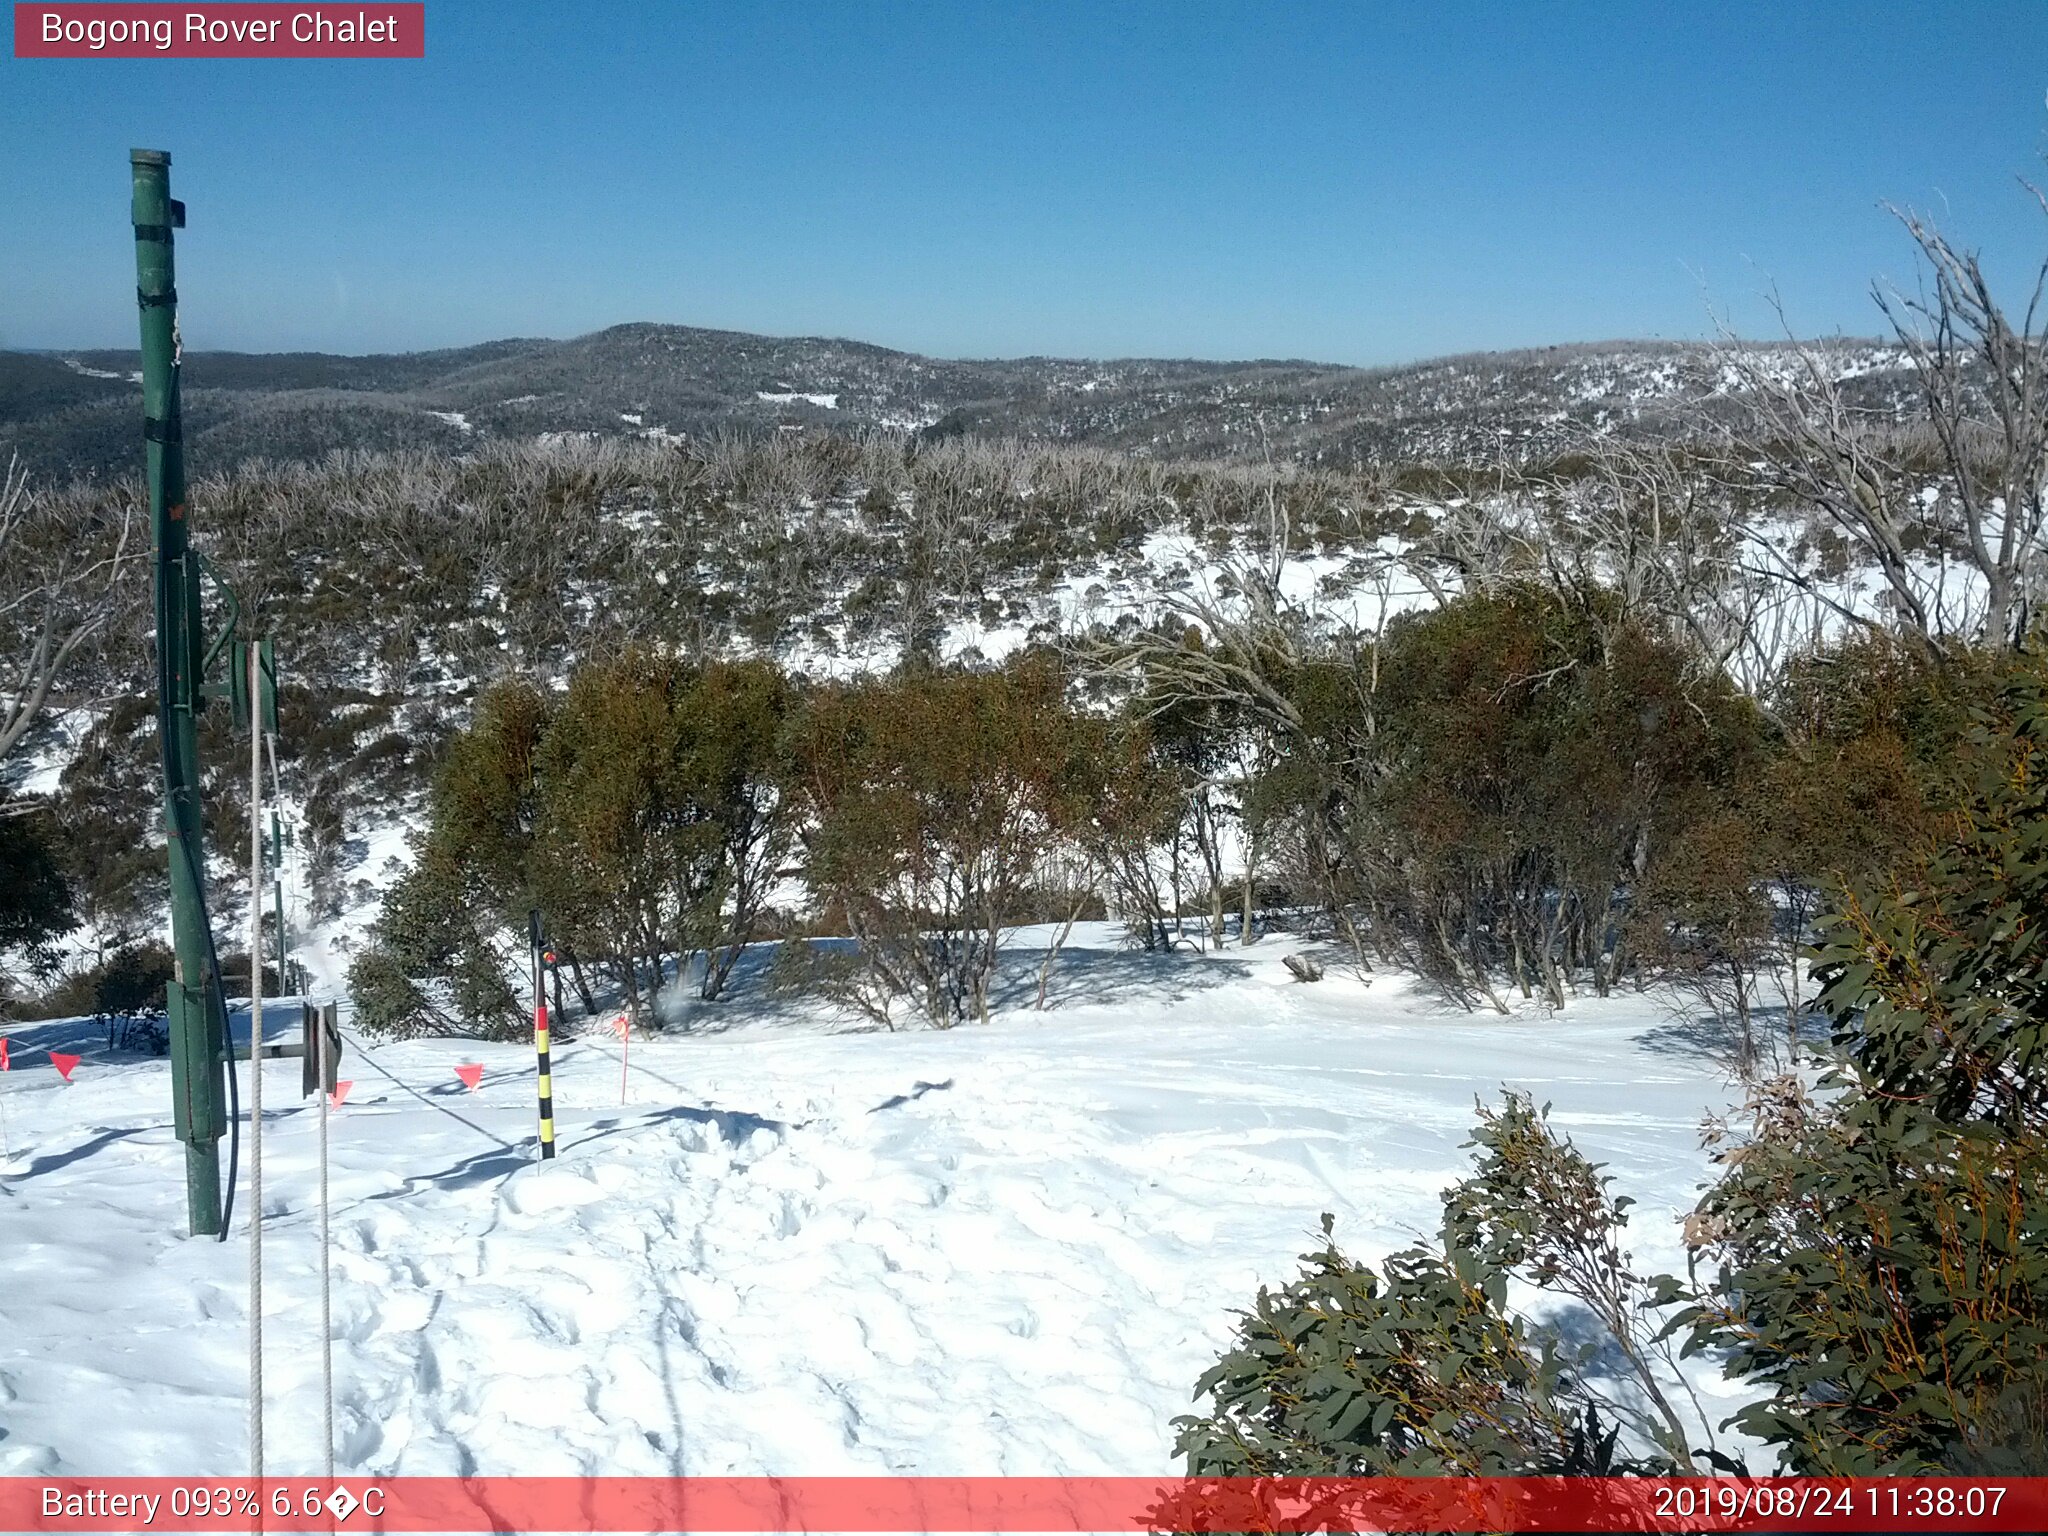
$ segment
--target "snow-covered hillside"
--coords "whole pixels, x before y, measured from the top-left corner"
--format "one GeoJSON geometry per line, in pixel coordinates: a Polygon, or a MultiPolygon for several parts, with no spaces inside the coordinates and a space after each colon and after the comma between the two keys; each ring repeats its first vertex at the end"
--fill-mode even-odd
{"type": "MultiPolygon", "coordinates": [[[[1456,1014],[1395,978],[1292,983],[1281,960],[1298,942],[1283,935],[1218,955],[1140,956],[1096,926],[1059,963],[1049,1010],[1031,1009],[1034,933],[1018,936],[1016,986],[990,1026],[893,1034],[839,1032],[814,1003],[736,1002],[690,1032],[632,1044],[623,1102],[616,1043],[572,1037],[555,1054],[561,1156],[534,1161],[534,1063],[527,1047],[348,1042],[349,1099],[332,1117],[339,1465],[359,1473],[1149,1473],[1173,1468],[1171,1423],[1260,1283],[1286,1280],[1328,1210],[1345,1249],[1368,1260],[1432,1234],[1478,1097],[1521,1085],[1636,1198],[1634,1251],[1642,1268],[1682,1266],[1676,1219],[1707,1171],[1696,1127],[1727,1095],[1695,1027],[1645,997],[1576,1001],[1567,1015],[1497,1019],[1456,1014]],[[486,1069],[474,1096],[454,1076],[464,1061],[486,1069]]],[[[17,1026],[0,1105],[11,1153],[0,1182],[0,1288],[8,1323],[0,1363],[0,1474],[233,1472],[245,1465],[246,1246],[189,1240],[163,1060],[105,1054],[86,1023],[17,1026]],[[68,1087],[37,1051],[54,1046],[85,1055],[68,1087]]],[[[316,1112],[298,1097],[298,1062],[268,1066],[265,1194],[270,1465],[278,1473],[318,1471],[316,1112]]],[[[1733,1407],[1704,1366],[1696,1377],[1714,1420],[1733,1407]]]]}

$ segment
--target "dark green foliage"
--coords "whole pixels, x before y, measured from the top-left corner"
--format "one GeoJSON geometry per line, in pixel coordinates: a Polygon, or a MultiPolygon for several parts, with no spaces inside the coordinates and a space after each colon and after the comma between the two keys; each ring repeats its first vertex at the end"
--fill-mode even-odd
{"type": "Polygon", "coordinates": [[[1146,722],[1126,715],[1112,723],[1100,747],[1100,787],[1090,814],[1076,830],[1081,847],[1101,884],[1103,893],[1139,944],[1149,952],[1170,946],[1169,920],[1179,910],[1169,863],[1161,859],[1184,824],[1187,805],[1186,785],[1146,722]]]}
{"type": "Polygon", "coordinates": [[[1678,1371],[1647,1310],[1664,1282],[1636,1273],[1622,1243],[1633,1198],[1609,1195],[1611,1179],[1549,1125],[1547,1105],[1539,1110],[1525,1094],[1509,1091],[1499,1112],[1482,1107],[1471,1145],[1479,1148],[1474,1173],[1445,1194],[1446,1231],[1453,1245],[1586,1308],[1616,1347],[1649,1410],[1615,1409],[1682,1471],[1696,1471],[1687,1428],[1667,1389],[1678,1381],[1678,1371]]]}
{"type": "Polygon", "coordinates": [[[1677,1380],[1676,1364],[1655,1336],[1654,1306],[1670,1282],[1636,1275],[1620,1243],[1629,1204],[1524,1095],[1509,1093],[1498,1112],[1480,1108],[1475,1172],[1445,1192],[1442,1250],[1413,1249],[1390,1256],[1377,1272],[1350,1261],[1331,1244],[1305,1258],[1302,1276],[1278,1293],[1261,1288],[1254,1311],[1243,1315],[1235,1345],[1196,1385],[1212,1401],[1208,1414],[1176,1421],[1190,1476],[1613,1475],[1691,1473],[1718,1453],[1688,1449],[1688,1431],[1708,1428],[1680,1416],[1666,1392],[1677,1380]],[[1505,1309],[1511,1277],[1585,1307],[1626,1362],[1627,1390],[1619,1399],[1579,1371],[1600,1351],[1567,1352],[1505,1309]],[[1623,1447],[1623,1430],[1649,1451],[1623,1447]]]}
{"type": "Polygon", "coordinates": [[[1720,1154],[1727,1170],[1693,1216],[1693,1239],[1718,1263],[1690,1313],[1693,1344],[1728,1350],[1728,1368],[1771,1394],[1737,1417],[1744,1429],[1782,1448],[1797,1471],[1836,1474],[2037,1470],[2048,1463],[2048,1083],[2041,1068],[2048,990],[2040,946],[2048,929],[2048,789],[2040,775],[2048,740],[2048,691],[2036,664],[2022,664],[1995,712],[1986,712],[1961,771],[1970,789],[1938,848],[1882,883],[1859,883],[1826,923],[1816,973],[1833,1035],[1826,1095],[1813,1098],[1788,1078],[1757,1090],[1748,1131],[1720,1154]]]}
{"type": "Polygon", "coordinates": [[[649,650],[631,650],[581,669],[559,700],[525,683],[507,682],[484,693],[469,728],[455,735],[442,753],[417,862],[390,892],[369,946],[350,970],[363,1026],[383,1033],[467,1032],[506,1036],[524,1028],[524,1006],[515,994],[530,909],[543,910],[549,935],[587,1006],[592,969],[614,981],[637,1015],[651,1008],[675,969],[694,952],[704,957],[697,990],[707,1000],[721,996],[741,949],[753,938],[790,838],[781,756],[792,691],[778,669],[755,661],[692,666],[649,650]]]}
{"type": "Polygon", "coordinates": [[[70,889],[59,864],[52,829],[46,817],[0,799],[0,948],[24,951],[32,969],[45,969],[50,961],[50,943],[76,927],[70,889]]]}
{"type": "Polygon", "coordinates": [[[706,956],[700,995],[715,999],[752,930],[788,836],[781,808],[779,753],[789,694],[778,671],[752,662],[697,669],[652,653],[633,651],[579,670],[541,745],[537,763],[536,897],[555,933],[582,954],[607,957],[617,965],[633,1011],[661,988],[667,960],[700,951],[706,956]]]}
{"type": "Polygon", "coordinates": [[[524,684],[507,682],[484,693],[470,729],[452,739],[443,755],[431,802],[431,820],[412,867],[389,892],[368,946],[351,965],[349,980],[362,1027],[374,1034],[470,1033],[490,1038],[514,1038],[524,1026],[525,1014],[507,979],[516,968],[530,895],[529,862],[535,816],[534,764],[550,709],[544,695],[524,684]]]}
{"type": "Polygon", "coordinates": [[[1177,1420],[1177,1446],[1191,1476],[1374,1476],[1604,1474],[1671,1470],[1667,1463],[1628,1457],[1559,1354],[1504,1309],[1508,1270],[1454,1240],[1440,1253],[1418,1249],[1392,1255],[1377,1273],[1346,1258],[1332,1243],[1306,1256],[1301,1277],[1277,1292],[1262,1288],[1231,1349],[1201,1377],[1195,1392],[1212,1400],[1207,1415],[1177,1420]]]}
{"type": "Polygon", "coordinates": [[[21,1011],[27,1016],[51,1018],[148,1013],[164,1008],[167,985],[173,974],[174,956],[169,948],[157,940],[123,945],[96,964],[68,975],[47,991],[28,1000],[21,1011]]]}
{"type": "Polygon", "coordinates": [[[168,880],[163,850],[161,767],[153,708],[143,695],[121,699],[88,731],[53,797],[58,849],[82,916],[100,929],[117,933],[141,929],[167,898],[168,880]]]}
{"type": "Polygon", "coordinates": [[[705,810],[717,838],[713,873],[681,936],[705,954],[699,994],[705,1001],[720,998],[744,947],[756,937],[796,832],[789,800],[788,730],[799,705],[798,689],[778,668],[765,662],[747,661],[705,667],[687,701],[693,740],[684,768],[686,789],[705,810]]]}
{"type": "Polygon", "coordinates": [[[1538,987],[1560,1007],[1575,976],[1586,975],[1604,992],[1630,961],[1624,924],[1629,892],[1691,819],[1717,805],[1761,760],[1762,726],[1755,710],[1723,678],[1701,675],[1681,648],[1612,613],[1604,597],[1569,599],[1528,586],[1472,595],[1397,621],[1368,654],[1311,659],[1286,682],[1298,724],[1274,783],[1294,805],[1297,837],[1335,906],[1386,955],[1408,960],[1460,998],[1506,1007],[1494,979],[1505,972],[1527,997],[1538,987]]]}
{"type": "Polygon", "coordinates": [[[1866,881],[1879,877],[1938,833],[1937,813],[1967,791],[1961,750],[1973,727],[1973,712],[1992,704],[2000,680],[1991,653],[1960,648],[1936,660],[1887,637],[1865,635],[1791,660],[1766,701],[1782,728],[1782,745],[1758,788],[1749,818],[1769,845],[1768,859],[1789,877],[1825,889],[1842,877],[1866,881]]]}
{"type": "MultiPolygon", "coordinates": [[[[1582,1303],[1603,1326],[1652,1411],[1634,1425],[1658,1453],[1631,1469],[1732,1467],[1716,1450],[1687,1450],[1665,1343],[1721,1351],[1725,1370],[1766,1393],[1731,1420],[1806,1475],[2025,1474],[2048,1464],[2048,1076],[2042,1073],[2048,978],[2039,950],[2048,915],[2048,676],[2027,660],[2009,668],[1997,708],[1978,711],[1966,752],[1936,776],[1967,787],[1947,814],[1927,818],[1947,833],[1880,883],[1855,883],[1824,923],[1815,974],[1832,1033],[1819,1095],[1792,1074],[1752,1083],[1745,1131],[1712,1130],[1723,1172],[1685,1223],[1698,1258],[1690,1283],[1636,1274],[1621,1244],[1628,1201],[1519,1094],[1480,1118],[1476,1172],[1446,1194],[1445,1252],[1395,1255],[1376,1276],[1327,1249],[1288,1291],[1262,1294],[1233,1351],[1202,1380],[1215,1411],[1182,1424],[1181,1447],[1196,1474],[1555,1469],[1578,1410],[1628,1418],[1499,1314],[1507,1274],[1582,1303]]],[[[1739,827],[1709,817],[1721,855],[1739,870],[1739,827]]]]}
{"type": "Polygon", "coordinates": [[[369,943],[350,966],[349,983],[360,1025],[369,1033],[400,1038],[431,1034],[472,1035],[489,1039],[518,1039],[528,1019],[510,984],[523,951],[497,907],[504,894],[483,884],[448,844],[429,833],[414,865],[388,895],[369,943]]]}
{"type": "Polygon", "coordinates": [[[1112,722],[1075,711],[1066,701],[1062,674],[1042,658],[1028,656],[1002,673],[922,672],[817,692],[805,713],[795,759],[807,815],[807,874],[814,896],[842,913],[866,963],[862,983],[844,999],[884,1024],[903,1001],[938,1028],[986,1017],[1002,928],[1021,920],[1055,854],[1084,845],[1107,806],[1112,722]]]}
{"type": "Polygon", "coordinates": [[[100,1013],[128,1013],[164,1008],[167,988],[174,975],[175,957],[171,949],[159,941],[153,941],[120,948],[86,978],[92,993],[93,1011],[100,1013]]]}

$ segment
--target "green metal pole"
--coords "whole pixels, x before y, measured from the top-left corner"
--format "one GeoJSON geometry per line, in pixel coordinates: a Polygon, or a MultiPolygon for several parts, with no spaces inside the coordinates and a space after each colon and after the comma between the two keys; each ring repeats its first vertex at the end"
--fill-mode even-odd
{"type": "Polygon", "coordinates": [[[198,567],[189,545],[179,392],[180,347],[176,316],[172,231],[183,223],[183,207],[168,196],[169,153],[138,149],[131,152],[134,233],[140,320],[148,494],[154,547],[159,719],[175,962],[167,999],[176,1136],[185,1143],[189,1228],[194,1237],[219,1235],[223,1218],[218,1142],[225,1129],[224,1063],[228,1044],[226,1017],[204,902],[203,837],[196,730],[200,707],[203,646],[198,567]]]}

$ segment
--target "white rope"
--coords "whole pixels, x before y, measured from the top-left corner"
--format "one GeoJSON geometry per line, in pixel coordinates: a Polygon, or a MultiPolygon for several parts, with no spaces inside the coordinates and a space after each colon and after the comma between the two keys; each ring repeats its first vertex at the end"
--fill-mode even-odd
{"type": "Polygon", "coordinates": [[[262,754],[260,649],[253,641],[247,648],[251,738],[250,777],[250,866],[251,888],[249,961],[250,977],[250,1169],[249,1234],[250,1338],[248,1424],[251,1477],[261,1479],[264,1474],[262,1271],[262,1009],[262,914],[263,908],[261,803],[262,799],[262,754]]]}
{"type": "Polygon", "coordinates": [[[334,1394],[331,1307],[330,1186],[329,1181],[329,1121],[330,1099],[328,1092],[330,1042],[323,1012],[315,1021],[318,1065],[315,1090],[319,1097],[319,1178],[321,1270],[321,1335],[325,1474],[330,1484],[335,1476],[334,1394]]]}
{"type": "MultiPolygon", "coordinates": [[[[323,1421],[323,1463],[325,1478],[332,1484],[336,1474],[331,1297],[331,1212],[329,1115],[330,1041],[323,1012],[314,1012],[312,1029],[315,1091],[318,1098],[318,1136],[321,1370],[323,1421]]],[[[282,807],[281,780],[275,738],[266,733],[263,738],[274,796],[282,807]]],[[[288,944],[286,928],[278,934],[281,996],[288,985],[286,976],[288,944]]],[[[278,868],[273,872],[274,888],[282,892],[287,862],[281,848],[274,849],[278,868]]],[[[310,1001],[302,998],[302,1008],[312,1008],[310,1001]]]]}

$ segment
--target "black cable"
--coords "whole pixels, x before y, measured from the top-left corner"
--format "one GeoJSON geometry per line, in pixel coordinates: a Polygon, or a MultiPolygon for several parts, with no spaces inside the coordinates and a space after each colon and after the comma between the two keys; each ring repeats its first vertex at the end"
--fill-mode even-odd
{"type": "MultiPolygon", "coordinates": [[[[234,1193],[238,1167],[240,1106],[238,1076],[232,1042],[232,1030],[228,1025],[221,971],[209,916],[205,926],[213,992],[221,1001],[226,1050],[227,1081],[229,1102],[229,1151],[226,1183],[218,1242],[226,1242],[234,1201],[234,1193]]],[[[257,1060],[252,1029],[252,1061],[257,1060]]]]}

